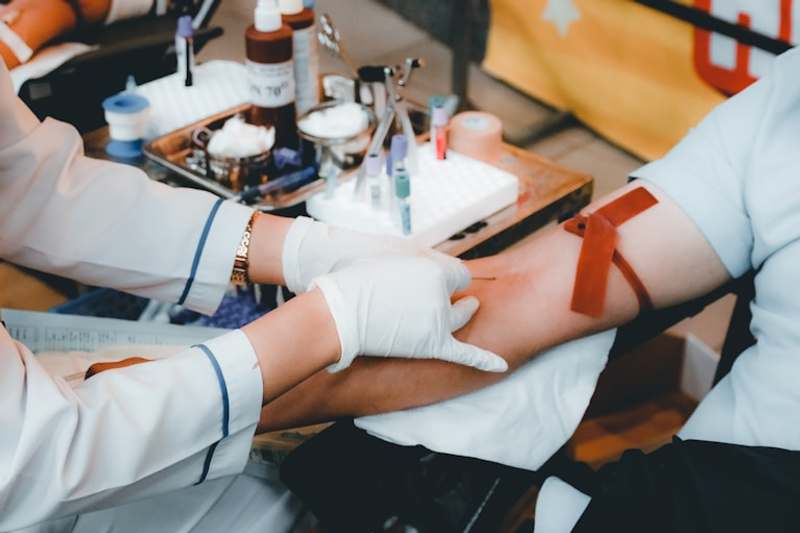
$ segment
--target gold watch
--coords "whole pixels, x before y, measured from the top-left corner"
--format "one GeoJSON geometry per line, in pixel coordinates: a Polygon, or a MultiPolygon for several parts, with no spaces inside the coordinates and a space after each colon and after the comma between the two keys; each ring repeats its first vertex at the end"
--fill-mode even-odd
{"type": "Polygon", "coordinates": [[[245,229],[238,247],[230,279],[232,285],[241,286],[249,285],[250,281],[248,273],[249,261],[248,262],[249,248],[253,225],[260,212],[254,211],[245,229]]]}

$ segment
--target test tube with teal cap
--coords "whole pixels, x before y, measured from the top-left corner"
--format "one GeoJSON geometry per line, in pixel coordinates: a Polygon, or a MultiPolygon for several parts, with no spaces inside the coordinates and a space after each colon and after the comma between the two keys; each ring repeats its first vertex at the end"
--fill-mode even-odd
{"type": "Polygon", "coordinates": [[[399,211],[400,227],[403,235],[412,235],[412,229],[411,212],[409,199],[410,193],[410,175],[404,170],[396,172],[394,177],[395,183],[395,194],[399,211]]]}
{"type": "MultiPolygon", "coordinates": [[[[396,134],[392,136],[388,161],[387,162],[387,171],[390,181],[390,191],[395,191],[395,181],[396,175],[400,172],[406,172],[406,161],[408,146],[408,140],[404,134],[396,134]]],[[[390,194],[390,211],[394,212],[397,206],[396,199],[396,194],[390,194]]]]}

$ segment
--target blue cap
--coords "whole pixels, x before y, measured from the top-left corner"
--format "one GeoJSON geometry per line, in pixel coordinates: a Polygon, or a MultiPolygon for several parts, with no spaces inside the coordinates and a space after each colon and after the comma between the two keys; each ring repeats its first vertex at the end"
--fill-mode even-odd
{"type": "Polygon", "coordinates": [[[404,134],[396,134],[392,136],[391,143],[391,148],[390,148],[392,160],[395,161],[399,161],[405,159],[407,155],[407,151],[408,141],[404,134]]]}
{"type": "Polygon", "coordinates": [[[144,97],[140,95],[128,93],[122,93],[108,97],[102,101],[102,108],[107,111],[126,114],[135,113],[141,111],[149,106],[149,101],[144,97]]]}
{"type": "Polygon", "coordinates": [[[119,159],[132,159],[143,155],[143,140],[141,139],[129,141],[111,140],[106,145],[106,152],[113,157],[119,159]]]}
{"type": "Polygon", "coordinates": [[[366,164],[366,171],[367,175],[374,176],[380,174],[381,168],[382,163],[380,154],[376,153],[371,153],[367,155],[366,164]]]}
{"type": "Polygon", "coordinates": [[[184,15],[180,17],[179,16],[176,33],[176,36],[180,37],[189,38],[193,36],[192,18],[191,15],[184,15]]]}
{"type": "Polygon", "coordinates": [[[444,96],[440,95],[433,95],[429,97],[428,104],[428,112],[429,116],[432,116],[433,110],[436,107],[441,107],[445,105],[446,100],[444,96]]]}
{"type": "Polygon", "coordinates": [[[406,198],[410,196],[410,179],[409,175],[405,172],[398,172],[394,179],[395,179],[395,193],[398,198],[406,198]]]}

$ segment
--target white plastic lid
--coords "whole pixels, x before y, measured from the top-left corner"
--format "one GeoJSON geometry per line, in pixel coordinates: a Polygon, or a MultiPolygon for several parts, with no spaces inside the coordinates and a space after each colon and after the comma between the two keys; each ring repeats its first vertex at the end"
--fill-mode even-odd
{"type": "Polygon", "coordinates": [[[258,0],[255,10],[254,23],[256,30],[263,32],[273,32],[279,30],[282,25],[281,13],[279,9],[277,0],[258,0]]]}
{"type": "Polygon", "coordinates": [[[303,0],[279,0],[279,9],[281,13],[289,15],[301,13],[304,8],[303,0]]]}

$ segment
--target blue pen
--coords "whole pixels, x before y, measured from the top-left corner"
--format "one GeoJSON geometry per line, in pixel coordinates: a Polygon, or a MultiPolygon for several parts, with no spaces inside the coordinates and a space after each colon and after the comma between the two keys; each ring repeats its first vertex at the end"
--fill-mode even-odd
{"type": "Polygon", "coordinates": [[[256,186],[247,188],[233,198],[234,201],[242,203],[250,204],[263,197],[282,188],[287,188],[304,182],[314,176],[315,170],[314,166],[310,166],[285,175],[281,177],[256,186]]]}

